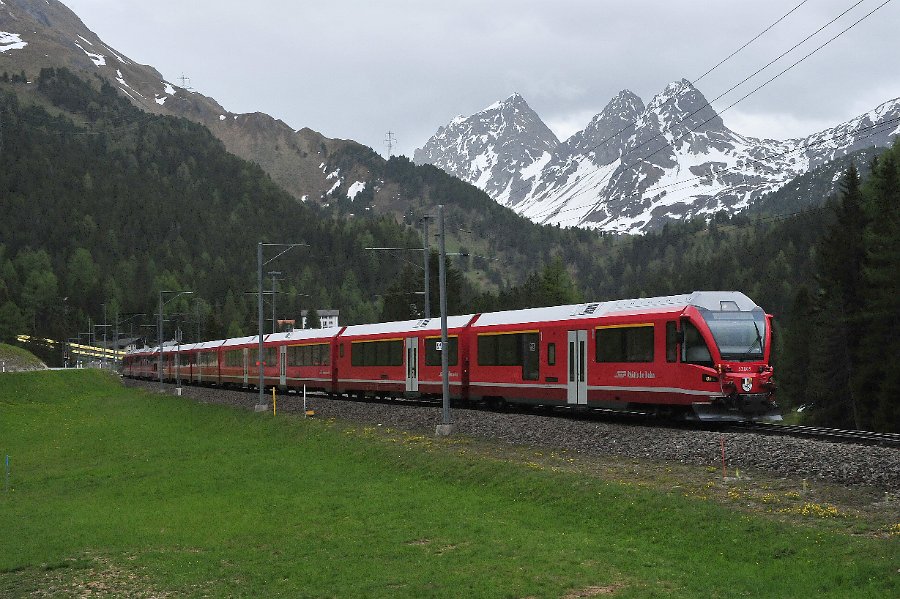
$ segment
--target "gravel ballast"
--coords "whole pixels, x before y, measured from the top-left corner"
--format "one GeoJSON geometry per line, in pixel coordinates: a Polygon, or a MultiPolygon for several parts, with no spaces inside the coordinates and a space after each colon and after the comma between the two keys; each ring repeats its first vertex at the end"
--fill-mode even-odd
{"type": "MultiPolygon", "coordinates": [[[[728,468],[759,472],[794,478],[816,478],[849,486],[864,485],[895,493],[900,492],[900,451],[890,448],[749,433],[724,432],[592,419],[576,419],[534,414],[508,413],[469,409],[453,409],[452,416],[454,434],[523,446],[559,449],[587,455],[612,456],[671,462],[691,465],[721,467],[721,442],[724,437],[728,468]]],[[[388,403],[331,399],[321,395],[307,395],[307,406],[320,418],[331,418],[356,423],[385,426],[407,431],[433,434],[442,414],[440,407],[394,402],[388,403]]],[[[229,405],[251,410],[257,402],[257,394],[244,391],[184,386],[182,395],[202,402],[229,405]]],[[[290,394],[278,396],[278,412],[302,412],[303,403],[301,395],[290,394]]],[[[160,383],[124,379],[126,385],[160,392],[160,383]]],[[[163,385],[163,393],[174,394],[174,385],[163,385]]]]}

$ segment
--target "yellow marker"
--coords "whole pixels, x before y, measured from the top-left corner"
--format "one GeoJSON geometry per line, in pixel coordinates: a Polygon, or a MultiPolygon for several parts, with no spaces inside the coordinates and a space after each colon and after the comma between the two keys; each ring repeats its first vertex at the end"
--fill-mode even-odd
{"type": "Polygon", "coordinates": [[[277,414],[276,409],[277,411],[276,404],[276,391],[275,387],[272,388],[273,404],[273,416],[277,414]]]}

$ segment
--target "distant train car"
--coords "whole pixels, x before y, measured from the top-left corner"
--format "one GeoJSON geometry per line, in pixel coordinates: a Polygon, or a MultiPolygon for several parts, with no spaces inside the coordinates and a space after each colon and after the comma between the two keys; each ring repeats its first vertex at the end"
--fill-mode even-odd
{"type": "MultiPolygon", "coordinates": [[[[416,397],[426,395],[439,395],[442,391],[441,365],[440,318],[433,318],[376,324],[348,326],[336,338],[336,383],[335,392],[363,395],[416,397]]],[[[465,377],[464,366],[467,362],[464,344],[458,343],[473,315],[448,317],[449,376],[451,395],[457,398],[465,398],[465,377]]]]}
{"type": "MultiPolygon", "coordinates": [[[[716,291],[449,317],[446,348],[440,340],[440,319],[435,318],[266,335],[264,339],[264,386],[287,389],[304,387],[333,394],[394,397],[438,396],[442,393],[441,355],[448,353],[450,398],[463,402],[518,403],[649,411],[671,416],[713,420],[781,420],[775,401],[775,385],[771,365],[772,317],[739,291],[716,291]]],[[[258,336],[185,345],[179,355],[183,379],[193,383],[258,387],[258,336]]],[[[129,352],[122,369],[126,377],[157,378],[158,347],[129,352]]],[[[163,350],[163,379],[175,380],[174,347],[163,350]]]]}
{"type": "Polygon", "coordinates": [[[336,336],[343,330],[339,327],[321,329],[305,329],[284,333],[278,333],[267,336],[265,341],[266,347],[277,347],[278,371],[278,382],[269,384],[277,384],[281,389],[294,388],[299,389],[304,387],[311,391],[333,392],[335,387],[335,361],[333,356],[336,336]]]}

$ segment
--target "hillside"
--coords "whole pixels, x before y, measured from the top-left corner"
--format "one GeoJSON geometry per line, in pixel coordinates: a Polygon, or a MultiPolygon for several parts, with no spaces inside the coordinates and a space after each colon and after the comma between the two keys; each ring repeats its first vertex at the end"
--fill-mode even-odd
{"type": "Polygon", "coordinates": [[[5,372],[17,372],[38,370],[42,370],[47,368],[45,364],[32,353],[22,348],[11,345],[0,343],[0,371],[5,372]]]}
{"type": "Polygon", "coordinates": [[[283,272],[279,305],[292,317],[310,306],[339,308],[346,322],[375,320],[379,309],[374,296],[392,280],[399,267],[364,250],[367,245],[420,244],[415,234],[388,218],[333,219],[316,207],[299,202],[278,187],[259,167],[231,155],[205,128],[183,119],[148,115],[131,106],[104,82],[99,90],[64,70],[44,70],[32,86],[19,83],[0,84],[0,116],[3,134],[0,156],[0,195],[4,216],[0,223],[0,312],[21,327],[63,336],[75,326],[86,327],[88,313],[97,321],[100,302],[106,302],[110,319],[116,311],[153,314],[157,289],[194,289],[197,298],[184,318],[201,337],[252,330],[254,300],[243,293],[255,289],[256,242],[307,242],[272,266],[283,272]]]}
{"type": "Polygon", "coordinates": [[[0,31],[6,32],[11,42],[0,55],[0,73],[18,74],[24,72],[29,79],[35,79],[43,67],[63,67],[88,78],[100,77],[112,86],[117,93],[143,111],[153,114],[182,117],[205,126],[223,143],[229,152],[259,165],[280,186],[298,199],[304,196],[317,201],[329,187],[320,165],[329,153],[356,142],[330,139],[308,128],[295,131],[282,121],[262,113],[235,114],[225,109],[214,99],[199,93],[187,86],[167,81],[154,67],[142,64],[111,47],[85,25],[78,16],[59,0],[7,0],[0,4],[0,31]]]}

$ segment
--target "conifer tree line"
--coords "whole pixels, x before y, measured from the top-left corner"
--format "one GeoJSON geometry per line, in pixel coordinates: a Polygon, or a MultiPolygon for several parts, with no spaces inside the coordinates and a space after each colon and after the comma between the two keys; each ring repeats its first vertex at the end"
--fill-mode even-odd
{"type": "MultiPolygon", "coordinates": [[[[187,341],[254,334],[256,320],[256,241],[309,243],[279,259],[278,317],[296,318],[320,308],[339,308],[343,324],[422,317],[425,311],[422,251],[387,257],[364,249],[373,246],[423,248],[418,220],[442,202],[453,230],[469,231],[449,240],[447,270],[449,313],[456,314],[723,289],[742,291],[776,317],[775,355],[780,401],[786,411],[808,404],[803,416],[822,425],[898,430],[897,371],[889,368],[898,342],[898,188],[897,145],[874,161],[865,180],[852,166],[843,178],[841,197],[784,219],[756,213],[671,223],[645,236],[619,236],[539,226],[500,207],[481,191],[430,166],[417,166],[401,156],[384,161],[369,150],[351,147],[330,158],[341,168],[363,163],[373,175],[360,202],[374,202],[375,180],[394,193],[422,200],[402,214],[359,210],[358,202],[340,201],[325,209],[298,202],[276,186],[258,166],[233,157],[205,128],[182,119],[147,115],[133,107],[104,82],[87,83],[63,69],[45,69],[27,92],[45,98],[39,102],[23,100],[24,77],[0,83],[0,340],[22,333],[65,339],[101,320],[104,302],[109,323],[119,316],[121,331],[155,339],[155,312],[159,289],[195,291],[167,306],[167,331],[182,326],[187,341]],[[126,321],[124,314],[145,313],[126,321]]],[[[432,317],[439,315],[438,256],[431,239],[429,293],[432,317]]]]}
{"type": "Polygon", "coordinates": [[[870,178],[863,185],[855,166],[851,165],[842,180],[842,192],[832,211],[832,221],[816,246],[816,279],[798,287],[791,309],[790,321],[792,325],[786,332],[782,380],[788,392],[799,396],[802,389],[808,389],[806,397],[820,421],[835,426],[891,431],[900,430],[900,375],[896,366],[897,352],[900,348],[900,170],[900,141],[895,140],[893,147],[873,160],[870,178]]]}

